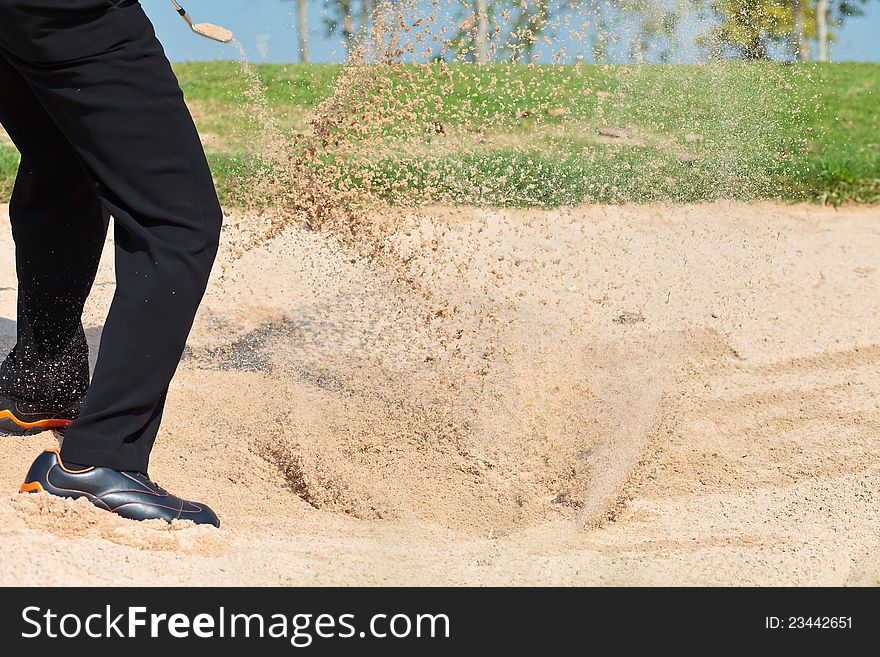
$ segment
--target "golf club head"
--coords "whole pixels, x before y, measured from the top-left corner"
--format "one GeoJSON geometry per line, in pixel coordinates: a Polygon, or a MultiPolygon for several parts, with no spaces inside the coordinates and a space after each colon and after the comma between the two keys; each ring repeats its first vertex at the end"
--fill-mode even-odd
{"type": "Polygon", "coordinates": [[[209,23],[195,23],[191,25],[192,31],[201,36],[222,43],[229,43],[233,40],[234,36],[233,32],[225,28],[209,23]]]}

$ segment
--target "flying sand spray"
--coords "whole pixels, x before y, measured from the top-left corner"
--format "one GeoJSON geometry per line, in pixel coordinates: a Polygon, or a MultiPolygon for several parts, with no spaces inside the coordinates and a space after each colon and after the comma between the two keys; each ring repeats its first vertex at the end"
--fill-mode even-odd
{"type": "Polygon", "coordinates": [[[228,29],[209,23],[194,23],[194,22],[183,7],[175,0],[170,1],[179,14],[189,26],[192,31],[197,34],[206,38],[223,43],[230,43],[234,37],[233,33],[228,29]]]}

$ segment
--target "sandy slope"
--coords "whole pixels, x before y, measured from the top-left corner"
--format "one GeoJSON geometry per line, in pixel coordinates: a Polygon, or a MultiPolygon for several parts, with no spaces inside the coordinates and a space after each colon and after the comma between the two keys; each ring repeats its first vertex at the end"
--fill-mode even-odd
{"type": "MultiPolygon", "coordinates": [[[[389,271],[336,249],[323,237],[294,230],[217,271],[171,397],[151,474],[167,488],[211,502],[225,523],[221,530],[123,521],[84,504],[14,494],[29,462],[51,438],[2,439],[0,466],[0,584],[879,584],[880,572],[880,211],[797,206],[713,204],[687,207],[595,207],[549,212],[438,209],[400,221],[399,252],[410,278],[402,286],[389,271]]],[[[0,276],[0,336],[4,350],[14,341],[14,280],[11,238],[4,227],[0,276]]],[[[112,291],[112,273],[106,261],[88,311],[87,325],[97,328],[112,291]]]]}

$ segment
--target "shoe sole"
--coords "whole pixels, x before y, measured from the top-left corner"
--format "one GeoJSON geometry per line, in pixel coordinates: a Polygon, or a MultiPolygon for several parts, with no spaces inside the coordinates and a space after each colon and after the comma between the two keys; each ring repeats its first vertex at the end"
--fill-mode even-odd
{"type": "Polygon", "coordinates": [[[38,482],[33,482],[31,483],[25,483],[21,485],[19,493],[41,493],[45,492],[43,486],[38,482]]]}
{"type": "Polygon", "coordinates": [[[62,432],[71,424],[72,420],[58,419],[52,419],[40,420],[36,422],[27,422],[19,419],[11,412],[7,408],[0,412],[0,435],[29,436],[36,435],[45,431],[57,431],[62,432]]]}

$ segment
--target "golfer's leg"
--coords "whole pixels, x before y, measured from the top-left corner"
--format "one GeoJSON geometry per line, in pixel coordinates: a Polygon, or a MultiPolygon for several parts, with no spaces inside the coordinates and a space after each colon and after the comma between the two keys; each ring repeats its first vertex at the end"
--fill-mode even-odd
{"type": "Polygon", "coordinates": [[[52,408],[61,408],[85,395],[89,382],[88,350],[81,324],[83,306],[93,283],[105,237],[107,217],[69,144],[46,113],[22,78],[0,54],[0,121],[23,155],[10,204],[10,214],[15,245],[18,290],[17,345],[0,366],[0,390],[7,396],[52,408]]]}
{"type": "Polygon", "coordinates": [[[105,325],[92,383],[79,417],[66,432],[62,456],[71,462],[146,472],[168,387],[180,359],[216,253],[222,216],[204,153],[175,77],[147,18],[137,3],[98,3],[91,11],[53,10],[50,22],[22,18],[19,25],[38,34],[38,52],[29,44],[14,62],[94,178],[98,195],[115,220],[117,290],[105,325]]]}

